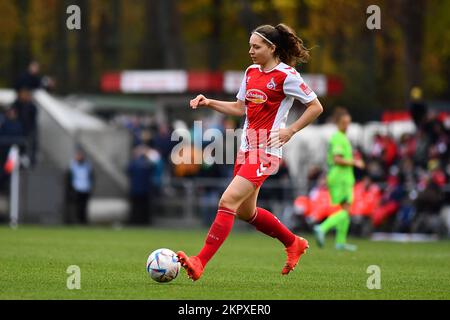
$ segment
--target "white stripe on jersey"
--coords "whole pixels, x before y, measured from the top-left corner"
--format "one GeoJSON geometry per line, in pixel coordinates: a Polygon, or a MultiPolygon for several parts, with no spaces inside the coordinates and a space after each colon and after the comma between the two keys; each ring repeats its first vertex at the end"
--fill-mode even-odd
{"type": "MultiPolygon", "coordinates": [[[[273,124],[272,129],[273,130],[284,128],[286,127],[286,123],[289,111],[292,106],[294,98],[286,96],[282,101],[278,110],[273,124]]],[[[275,148],[266,148],[266,153],[268,153],[276,156],[281,158],[282,156],[282,149],[281,147],[277,147],[275,148]]]]}
{"type": "Polygon", "coordinates": [[[247,139],[248,120],[247,116],[246,115],[245,121],[243,126],[243,130],[241,138],[241,143],[240,150],[244,151],[248,151],[249,147],[249,145],[247,139]]]}

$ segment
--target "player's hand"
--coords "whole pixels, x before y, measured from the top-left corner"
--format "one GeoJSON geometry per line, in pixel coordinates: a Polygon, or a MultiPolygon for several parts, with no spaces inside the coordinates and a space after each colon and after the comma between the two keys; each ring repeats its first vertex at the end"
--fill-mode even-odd
{"type": "Polygon", "coordinates": [[[190,104],[191,108],[196,109],[197,107],[204,106],[208,106],[210,102],[210,100],[205,97],[206,96],[200,94],[195,98],[191,100],[190,99],[190,104]]]}
{"type": "Polygon", "coordinates": [[[365,164],[363,160],[359,159],[355,159],[357,160],[354,160],[354,166],[360,169],[364,169],[365,168],[365,164]]]}
{"type": "Polygon", "coordinates": [[[281,147],[285,145],[292,137],[294,134],[293,130],[292,130],[288,128],[283,128],[281,129],[275,129],[270,131],[270,134],[268,143],[268,147],[281,147]]]}

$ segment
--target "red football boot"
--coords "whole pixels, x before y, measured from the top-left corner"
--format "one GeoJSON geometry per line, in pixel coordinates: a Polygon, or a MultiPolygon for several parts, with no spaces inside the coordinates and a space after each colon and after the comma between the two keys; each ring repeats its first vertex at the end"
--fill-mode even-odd
{"type": "Polygon", "coordinates": [[[282,271],[282,275],[286,275],[295,268],[301,256],[305,253],[307,248],[309,248],[309,245],[307,240],[301,237],[296,236],[296,239],[295,239],[293,244],[285,249],[287,254],[287,258],[286,263],[282,271]]]}
{"type": "Polygon", "coordinates": [[[188,275],[188,277],[194,281],[198,280],[201,276],[204,268],[200,260],[197,256],[188,257],[183,251],[179,251],[177,252],[178,260],[181,264],[182,267],[187,271],[188,275]]]}

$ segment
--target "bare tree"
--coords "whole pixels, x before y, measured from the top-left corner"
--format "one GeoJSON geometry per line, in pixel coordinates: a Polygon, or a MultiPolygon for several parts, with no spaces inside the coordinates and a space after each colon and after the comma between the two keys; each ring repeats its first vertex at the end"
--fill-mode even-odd
{"type": "Polygon", "coordinates": [[[240,0],[241,8],[240,17],[241,23],[244,27],[248,34],[250,34],[257,26],[261,24],[261,20],[259,18],[254,12],[251,7],[251,1],[249,0],[240,0]]]}
{"type": "Polygon", "coordinates": [[[19,23],[20,29],[14,42],[13,57],[12,62],[13,68],[11,69],[12,73],[12,79],[15,79],[19,73],[23,71],[27,66],[31,59],[30,40],[27,19],[30,4],[30,0],[17,0],[16,3],[18,11],[19,23]]]}
{"type": "Polygon", "coordinates": [[[220,41],[222,30],[221,25],[222,21],[221,17],[221,13],[223,5],[223,0],[213,0],[212,10],[210,18],[212,28],[209,39],[209,61],[208,65],[210,70],[218,70],[221,63],[221,41],[220,41]]]}
{"type": "Polygon", "coordinates": [[[109,2],[111,11],[108,13],[104,12],[101,14],[99,26],[97,31],[95,44],[100,54],[101,60],[101,66],[108,69],[117,68],[120,52],[119,47],[121,35],[120,34],[120,26],[121,12],[120,8],[121,0],[112,0],[109,2]]]}
{"type": "Polygon", "coordinates": [[[145,1],[145,25],[142,43],[142,53],[140,62],[139,67],[144,68],[151,69],[160,68],[162,63],[163,57],[163,52],[159,34],[159,8],[162,1],[154,0],[145,1]]]}
{"type": "Polygon", "coordinates": [[[159,0],[147,0],[145,6],[145,15],[146,23],[144,32],[143,49],[141,63],[141,67],[148,68],[180,68],[183,64],[183,53],[180,32],[180,18],[177,6],[173,0],[157,1],[159,0]]]}
{"type": "Polygon", "coordinates": [[[399,20],[405,37],[405,60],[406,82],[405,90],[408,97],[412,87],[417,86],[421,86],[422,82],[422,73],[421,66],[423,54],[424,36],[425,18],[426,0],[420,0],[410,1],[408,0],[400,0],[399,20]]]}
{"type": "Polygon", "coordinates": [[[80,7],[81,11],[81,30],[77,30],[77,56],[77,67],[75,71],[77,81],[77,88],[86,91],[92,89],[93,83],[93,76],[92,51],[91,38],[90,15],[90,0],[78,0],[74,2],[80,7]]]}
{"type": "Polygon", "coordinates": [[[67,6],[69,6],[69,0],[61,0],[56,2],[56,8],[57,20],[55,25],[56,27],[55,34],[54,61],[58,63],[53,63],[51,67],[53,72],[56,76],[56,82],[58,89],[61,93],[66,93],[71,82],[69,75],[68,66],[68,40],[67,38],[68,34],[68,30],[66,24],[67,15],[66,12],[67,6]]]}
{"type": "Polygon", "coordinates": [[[176,5],[176,1],[172,0],[166,0],[162,2],[160,14],[160,23],[162,28],[160,36],[164,54],[164,68],[179,68],[183,65],[181,37],[180,32],[180,16],[176,5]]]}

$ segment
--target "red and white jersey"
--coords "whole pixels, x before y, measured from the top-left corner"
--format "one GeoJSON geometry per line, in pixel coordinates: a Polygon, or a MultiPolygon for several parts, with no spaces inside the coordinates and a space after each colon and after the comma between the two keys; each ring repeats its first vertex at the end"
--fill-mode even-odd
{"type": "Polygon", "coordinates": [[[291,67],[284,63],[280,63],[270,71],[262,71],[260,65],[255,64],[250,66],[246,71],[237,96],[238,100],[245,101],[246,111],[246,118],[241,139],[241,150],[246,151],[257,149],[265,149],[265,152],[279,157],[283,156],[281,148],[267,148],[266,143],[270,134],[270,130],[285,128],[289,111],[293,104],[294,99],[297,99],[303,103],[306,104],[317,98],[317,95],[309,88],[295,68],[291,67]]]}

